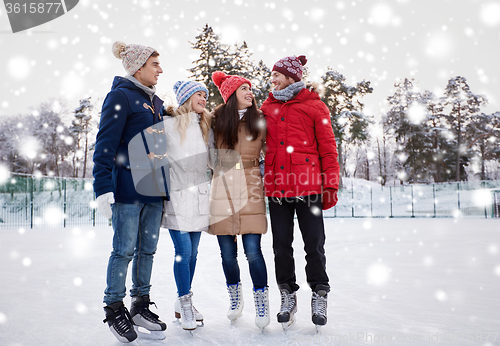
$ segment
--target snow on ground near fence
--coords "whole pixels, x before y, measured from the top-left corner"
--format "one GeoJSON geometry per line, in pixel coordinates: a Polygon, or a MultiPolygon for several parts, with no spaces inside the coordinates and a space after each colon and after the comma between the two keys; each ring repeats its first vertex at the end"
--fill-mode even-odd
{"type": "MultiPolygon", "coordinates": [[[[296,227],[295,257],[299,285],[297,322],[286,336],[275,317],[279,309],[279,293],[276,287],[270,233],[264,235],[262,246],[268,269],[270,292],[271,325],[261,335],[254,324],[254,311],[248,266],[241,250],[239,256],[245,303],[244,314],[232,328],[226,317],[228,300],[216,237],[206,234],[202,236],[193,288],[195,305],[205,318],[205,327],[196,330],[193,337],[173,323],[173,307],[176,291],[172,272],[173,246],[167,231],[162,231],[154,266],[151,295],[158,307],[156,311],[167,324],[166,339],[162,341],[137,340],[133,345],[311,345],[315,344],[338,345],[358,344],[469,345],[494,345],[500,342],[499,316],[500,296],[500,223],[493,219],[326,219],[327,239],[326,250],[332,290],[329,296],[328,323],[318,336],[310,320],[310,292],[305,281],[302,243],[296,227]]],[[[0,346],[38,345],[120,345],[105,325],[101,301],[105,283],[106,266],[111,244],[112,231],[110,227],[1,230],[0,235],[0,270],[2,281],[2,292],[0,300],[0,346]]]]}

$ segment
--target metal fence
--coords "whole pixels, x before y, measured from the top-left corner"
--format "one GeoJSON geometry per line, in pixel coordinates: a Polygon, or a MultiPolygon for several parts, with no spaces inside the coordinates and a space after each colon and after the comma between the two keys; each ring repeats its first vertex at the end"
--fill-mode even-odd
{"type": "Polygon", "coordinates": [[[31,228],[54,227],[67,227],[109,225],[109,220],[97,213],[92,184],[92,179],[47,178],[23,177],[12,177],[4,184],[0,186],[0,228],[31,228]]]}
{"type": "MultiPolygon", "coordinates": [[[[500,181],[490,181],[394,186],[384,187],[368,182],[344,178],[344,188],[339,191],[339,201],[336,207],[323,212],[325,217],[350,218],[354,217],[391,218],[398,218],[402,217],[415,218],[419,217],[428,218],[448,217],[453,218],[483,218],[500,217],[500,181]]],[[[12,177],[0,187],[0,228],[22,228],[67,227],[109,225],[109,221],[97,213],[91,179],[12,177]]]]}
{"type": "Polygon", "coordinates": [[[339,202],[336,207],[324,212],[325,217],[390,217],[405,217],[414,218],[418,217],[431,218],[445,217],[458,218],[486,218],[495,217],[495,208],[499,208],[499,200],[493,199],[500,191],[500,181],[488,181],[406,185],[396,186],[386,186],[374,185],[368,182],[364,185],[356,184],[350,179],[344,179],[345,188],[339,191],[339,202]]]}

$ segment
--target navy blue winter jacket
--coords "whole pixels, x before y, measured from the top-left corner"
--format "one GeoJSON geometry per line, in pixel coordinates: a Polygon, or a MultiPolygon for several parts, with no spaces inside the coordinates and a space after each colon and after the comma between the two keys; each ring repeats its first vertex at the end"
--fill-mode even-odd
{"type": "MultiPolygon", "coordinates": [[[[97,197],[105,193],[114,192],[115,202],[122,203],[142,203],[159,202],[163,200],[162,196],[154,195],[145,196],[137,192],[132,177],[128,147],[130,141],[144,130],[153,126],[163,121],[163,101],[155,95],[152,103],[149,96],[128,79],[116,76],[114,80],[111,90],[107,95],[102,107],[99,129],[96,139],[95,151],[93,156],[94,166],[93,170],[94,182],[94,191],[97,197]]],[[[148,184],[165,184],[158,189],[165,192],[168,199],[168,189],[166,188],[165,174],[163,166],[154,174],[150,174],[148,184]]],[[[143,161],[149,160],[145,152],[143,161]]],[[[148,154],[150,154],[146,144],[145,146],[148,154]]],[[[153,162],[157,159],[153,159],[149,162],[153,162]]]]}

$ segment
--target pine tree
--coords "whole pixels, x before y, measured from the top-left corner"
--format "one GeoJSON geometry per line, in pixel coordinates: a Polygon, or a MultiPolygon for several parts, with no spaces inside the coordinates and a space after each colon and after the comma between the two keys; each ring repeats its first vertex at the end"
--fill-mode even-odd
{"type": "Polygon", "coordinates": [[[468,161],[467,152],[468,146],[472,139],[470,136],[469,126],[473,117],[479,113],[481,107],[487,103],[486,99],[480,95],[473,94],[470,90],[465,77],[457,76],[450,79],[445,89],[445,105],[450,106],[452,110],[445,116],[455,139],[454,151],[456,156],[455,161],[455,181],[466,180],[464,165],[468,161]]]}
{"type": "Polygon", "coordinates": [[[431,145],[427,147],[429,149],[425,156],[430,158],[429,162],[426,165],[431,172],[435,182],[440,182],[447,181],[449,178],[450,164],[452,152],[450,144],[447,138],[446,121],[445,116],[443,112],[444,108],[444,99],[441,97],[438,98],[433,92],[425,91],[422,96],[421,100],[427,110],[427,116],[425,126],[431,133],[431,145]]]}
{"type": "Polygon", "coordinates": [[[266,66],[261,59],[258,64],[254,67],[254,71],[251,77],[253,93],[258,107],[260,107],[267,98],[269,94],[272,89],[271,76],[271,70],[266,66]]]}
{"type": "Polygon", "coordinates": [[[488,178],[486,173],[485,164],[488,160],[500,160],[500,149],[498,141],[500,137],[500,111],[492,114],[486,114],[482,113],[473,117],[469,126],[471,135],[473,133],[473,138],[469,146],[477,155],[480,162],[481,171],[480,176],[480,180],[487,180],[488,178]]]}
{"type": "Polygon", "coordinates": [[[255,64],[251,59],[252,54],[246,42],[240,45],[236,44],[232,46],[227,45],[220,42],[219,37],[207,23],[192,45],[193,49],[200,50],[200,58],[192,62],[194,66],[188,70],[191,74],[190,78],[203,83],[208,88],[209,94],[207,109],[212,110],[223,101],[217,88],[214,84],[211,78],[212,73],[216,71],[220,71],[226,74],[242,76],[250,80],[257,104],[259,105],[265,100],[271,88],[270,79],[271,72],[261,60],[255,67],[255,64]]]}
{"type": "Polygon", "coordinates": [[[217,88],[214,84],[211,78],[212,73],[216,71],[221,71],[227,74],[232,73],[231,60],[235,57],[230,52],[230,46],[221,43],[218,35],[215,34],[212,28],[206,24],[197,37],[195,42],[191,43],[193,49],[200,50],[200,56],[198,60],[193,61],[194,67],[187,70],[191,73],[190,78],[202,83],[207,87],[209,94],[207,108],[212,111],[216,105],[224,103],[217,88]]]}
{"type": "Polygon", "coordinates": [[[426,131],[424,121],[426,117],[424,104],[423,106],[421,102],[421,95],[415,88],[412,80],[405,78],[405,80],[394,85],[396,89],[394,94],[388,97],[389,109],[388,113],[384,116],[383,121],[386,127],[394,132],[396,141],[399,145],[398,147],[399,159],[403,167],[409,170],[410,181],[414,183],[418,179],[426,179],[425,164],[433,159],[426,155],[429,151],[431,141],[426,131]]]}
{"type": "Polygon", "coordinates": [[[69,154],[71,148],[66,139],[70,135],[68,129],[62,119],[65,113],[63,102],[56,100],[42,103],[38,108],[38,116],[33,121],[31,125],[31,134],[37,139],[40,144],[39,150],[42,158],[39,169],[42,174],[47,175],[64,176],[64,160],[69,154]]]}
{"type": "Polygon", "coordinates": [[[350,143],[360,144],[366,141],[368,137],[368,126],[372,121],[363,112],[363,103],[359,100],[367,94],[373,91],[369,81],[364,80],[353,86],[346,85],[344,76],[328,67],[327,72],[322,77],[323,84],[325,89],[322,99],[330,111],[332,127],[337,141],[338,155],[341,175],[345,175],[345,160],[343,152],[343,148],[350,143]]]}
{"type": "Polygon", "coordinates": [[[80,165],[80,161],[83,160],[82,177],[85,179],[87,167],[87,160],[89,148],[89,134],[92,130],[92,118],[91,111],[93,110],[93,106],[91,102],[91,97],[80,100],[80,104],[74,111],[74,119],[72,120],[72,124],[69,130],[74,142],[75,146],[73,150],[73,177],[78,177],[79,173],[78,172],[80,165]]]}

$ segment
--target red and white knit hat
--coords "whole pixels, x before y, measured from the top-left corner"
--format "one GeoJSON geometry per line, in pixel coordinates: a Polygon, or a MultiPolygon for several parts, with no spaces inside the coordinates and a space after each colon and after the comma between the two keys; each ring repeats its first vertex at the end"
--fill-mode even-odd
{"type": "Polygon", "coordinates": [[[221,71],[217,71],[212,74],[212,79],[214,83],[217,87],[225,103],[227,103],[228,98],[244,83],[248,83],[251,89],[251,82],[246,78],[234,75],[227,75],[221,71]]]}
{"type": "Polygon", "coordinates": [[[132,76],[144,65],[149,58],[155,51],[155,49],[151,47],[133,44],[127,45],[124,42],[116,41],[112,46],[112,51],[115,57],[122,60],[122,63],[127,73],[132,76]]]}
{"type": "Polygon", "coordinates": [[[293,78],[295,82],[299,82],[302,78],[303,70],[303,66],[307,63],[307,59],[303,54],[298,57],[293,56],[291,57],[287,57],[283,58],[276,62],[272,70],[272,71],[276,71],[281,73],[286,76],[293,78]]]}

